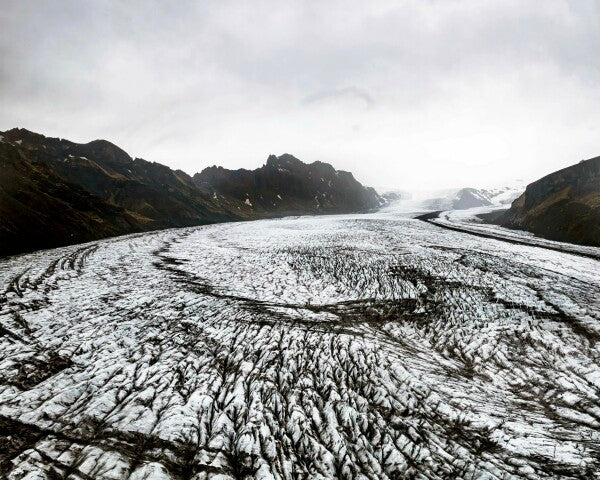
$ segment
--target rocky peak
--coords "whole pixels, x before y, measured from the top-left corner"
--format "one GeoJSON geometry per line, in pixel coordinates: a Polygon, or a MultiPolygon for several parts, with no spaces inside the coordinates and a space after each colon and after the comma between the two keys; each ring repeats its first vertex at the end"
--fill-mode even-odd
{"type": "Polygon", "coordinates": [[[90,157],[101,157],[122,164],[128,164],[133,162],[133,159],[123,150],[117,146],[106,140],[98,139],[81,146],[87,152],[90,157]]]}

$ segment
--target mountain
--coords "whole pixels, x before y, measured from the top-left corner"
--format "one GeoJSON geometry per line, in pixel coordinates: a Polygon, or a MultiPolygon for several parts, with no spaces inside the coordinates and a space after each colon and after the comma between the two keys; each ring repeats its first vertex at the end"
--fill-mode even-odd
{"type": "Polygon", "coordinates": [[[84,144],[48,137],[23,129],[14,129],[0,133],[0,211],[3,221],[0,227],[0,256],[87,241],[117,235],[163,228],[181,227],[236,220],[246,220],[293,214],[346,213],[364,211],[378,207],[385,201],[372,189],[362,186],[350,173],[336,170],[329,164],[318,162],[308,165],[290,155],[270,156],[266,165],[255,170],[228,170],[218,167],[211,167],[192,177],[180,170],[173,170],[161,164],[132,157],[115,145],[105,140],[97,140],[84,144]]]}
{"type": "Polygon", "coordinates": [[[77,185],[67,181],[56,174],[42,161],[32,155],[28,156],[21,148],[17,148],[6,143],[0,143],[0,235],[0,255],[13,254],[43,248],[55,247],[71,243],[79,243],[105,237],[146,230],[148,229],[150,220],[136,215],[121,207],[106,202],[77,185]]]}
{"type": "Polygon", "coordinates": [[[595,157],[552,173],[527,186],[525,192],[512,203],[511,207],[495,221],[501,225],[510,228],[527,230],[541,237],[566,242],[600,247],[600,157],[595,157]]]}
{"type": "Polygon", "coordinates": [[[467,188],[426,191],[416,191],[412,192],[404,191],[393,191],[382,194],[389,202],[406,209],[415,210],[459,210],[477,207],[490,206],[498,206],[508,204],[522,193],[523,187],[518,183],[512,186],[485,189],[467,188]]]}
{"type": "Polygon", "coordinates": [[[508,204],[518,196],[521,192],[520,187],[506,187],[487,189],[463,188],[456,190],[451,190],[444,196],[427,200],[423,203],[426,207],[435,210],[460,210],[478,207],[490,206],[508,204]]]}
{"type": "Polygon", "coordinates": [[[364,187],[348,172],[336,170],[329,164],[318,161],[307,165],[288,153],[277,157],[273,155],[269,156],[265,165],[255,170],[230,170],[215,166],[207,168],[193,177],[194,181],[200,188],[213,189],[218,197],[234,198],[252,208],[255,213],[262,216],[332,213],[347,213],[374,209],[384,204],[385,200],[378,195],[373,188],[364,187]]]}

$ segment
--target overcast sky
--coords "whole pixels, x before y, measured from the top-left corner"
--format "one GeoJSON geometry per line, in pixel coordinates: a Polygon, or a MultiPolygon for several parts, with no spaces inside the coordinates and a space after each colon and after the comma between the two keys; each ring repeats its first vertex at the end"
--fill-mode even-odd
{"type": "Polygon", "coordinates": [[[264,163],[269,153],[291,153],[305,161],[321,160],[350,171],[363,183],[381,187],[411,188],[494,185],[518,179],[530,180],[583,159],[600,155],[600,2],[583,0],[431,1],[218,1],[176,2],[126,1],[53,1],[1,0],[0,7],[0,129],[19,127],[80,142],[106,138],[134,155],[192,173],[214,164],[235,168],[254,168],[264,163]]]}

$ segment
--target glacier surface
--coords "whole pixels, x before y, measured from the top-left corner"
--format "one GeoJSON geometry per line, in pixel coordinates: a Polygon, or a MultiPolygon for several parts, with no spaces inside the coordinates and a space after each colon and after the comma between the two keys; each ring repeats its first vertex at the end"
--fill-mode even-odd
{"type": "Polygon", "coordinates": [[[598,259],[475,236],[387,212],[377,214],[290,218],[189,228],[139,234],[0,260],[0,475],[2,479],[163,479],[167,480],[332,478],[355,479],[481,479],[600,478],[600,273],[598,259]]]}

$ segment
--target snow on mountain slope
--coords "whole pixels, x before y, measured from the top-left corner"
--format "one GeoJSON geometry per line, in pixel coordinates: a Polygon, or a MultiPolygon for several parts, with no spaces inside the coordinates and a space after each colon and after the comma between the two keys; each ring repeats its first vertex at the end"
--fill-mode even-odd
{"type": "Polygon", "coordinates": [[[505,205],[508,209],[511,202],[515,199],[524,191],[525,187],[519,180],[512,185],[494,188],[468,188],[436,190],[390,191],[383,195],[392,204],[392,208],[401,208],[414,211],[429,210],[459,210],[477,207],[505,205]]]}
{"type": "Polygon", "coordinates": [[[14,479],[120,479],[357,478],[483,479],[598,478],[600,451],[600,283],[597,260],[477,237],[388,213],[234,223],[139,234],[0,260],[0,478],[14,479]]]}

